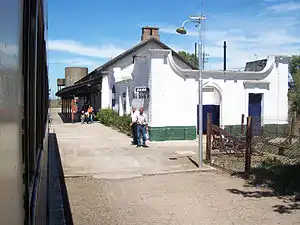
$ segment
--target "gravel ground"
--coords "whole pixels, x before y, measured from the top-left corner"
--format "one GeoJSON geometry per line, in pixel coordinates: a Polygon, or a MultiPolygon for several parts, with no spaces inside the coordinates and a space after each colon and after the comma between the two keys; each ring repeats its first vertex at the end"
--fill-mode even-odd
{"type": "Polygon", "coordinates": [[[239,225],[244,224],[250,225],[263,224],[282,224],[287,225],[300,224],[300,204],[293,202],[290,200],[276,197],[269,191],[245,186],[245,181],[222,174],[210,172],[200,173],[195,172],[193,173],[182,173],[166,175],[152,176],[130,179],[108,180],[101,180],[90,178],[68,178],[66,181],[71,208],[73,216],[74,224],[83,225],[150,225],[174,224],[179,225],[220,224],[224,225],[231,224],[235,224],[239,225]]]}

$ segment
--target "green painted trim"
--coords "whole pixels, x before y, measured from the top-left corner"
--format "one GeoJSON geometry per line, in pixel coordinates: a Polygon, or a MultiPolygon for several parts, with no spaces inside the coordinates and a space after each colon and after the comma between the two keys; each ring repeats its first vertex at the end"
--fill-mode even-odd
{"type": "Polygon", "coordinates": [[[289,125],[287,124],[266,124],[263,126],[264,132],[271,134],[288,135],[289,131],[289,125]]]}
{"type": "Polygon", "coordinates": [[[159,141],[178,140],[195,140],[196,138],[196,126],[167,126],[165,127],[149,127],[149,133],[150,141],[159,141]]]}
{"type": "MultiPolygon", "coordinates": [[[[225,125],[224,130],[231,134],[235,136],[241,136],[241,125],[225,125]]],[[[246,129],[246,125],[244,125],[244,134],[245,134],[247,127],[246,129]]]]}
{"type": "MultiPolygon", "coordinates": [[[[287,135],[289,131],[289,125],[287,124],[266,124],[264,125],[263,126],[263,130],[264,134],[268,134],[287,135]]],[[[225,126],[224,130],[235,136],[240,136],[241,134],[241,125],[225,125],[225,126]]],[[[247,128],[246,127],[246,123],[244,126],[244,135],[245,133],[247,128]]]]}

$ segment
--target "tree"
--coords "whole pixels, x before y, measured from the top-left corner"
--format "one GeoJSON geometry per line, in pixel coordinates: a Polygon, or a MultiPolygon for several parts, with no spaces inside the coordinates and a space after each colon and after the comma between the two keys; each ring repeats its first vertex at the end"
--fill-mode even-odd
{"type": "Polygon", "coordinates": [[[289,65],[289,72],[291,75],[291,79],[292,79],[289,83],[289,99],[291,102],[291,110],[294,112],[296,112],[297,116],[300,116],[300,55],[293,55],[291,61],[289,65]]]}
{"type": "Polygon", "coordinates": [[[184,51],[180,51],[177,53],[181,56],[187,61],[198,68],[199,63],[198,61],[198,57],[195,56],[195,54],[188,53],[184,51]]]}

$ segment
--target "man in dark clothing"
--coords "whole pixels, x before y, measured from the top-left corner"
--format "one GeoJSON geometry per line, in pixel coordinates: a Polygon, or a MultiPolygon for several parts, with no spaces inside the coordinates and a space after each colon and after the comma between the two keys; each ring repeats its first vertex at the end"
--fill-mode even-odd
{"type": "Polygon", "coordinates": [[[133,139],[132,143],[133,145],[137,145],[138,141],[137,143],[137,115],[138,111],[137,113],[136,108],[135,106],[132,107],[131,120],[131,124],[130,124],[132,131],[132,135],[133,139]]]}

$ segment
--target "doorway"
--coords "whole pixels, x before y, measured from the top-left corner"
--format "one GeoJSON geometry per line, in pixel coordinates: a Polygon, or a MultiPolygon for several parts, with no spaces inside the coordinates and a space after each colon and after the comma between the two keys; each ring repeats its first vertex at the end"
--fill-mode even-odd
{"type": "MultiPolygon", "coordinates": [[[[220,124],[220,105],[203,105],[203,116],[202,120],[203,124],[203,131],[202,129],[203,134],[206,134],[207,124],[207,117],[208,113],[211,113],[212,115],[212,124],[215,125],[219,126],[220,124]]],[[[199,116],[198,117],[197,124],[197,131],[198,131],[199,131],[198,127],[199,123],[199,116]]],[[[198,114],[199,115],[199,104],[197,107],[197,116],[198,114]]],[[[197,132],[197,135],[198,133],[200,132],[197,132]]]]}
{"type": "Polygon", "coordinates": [[[251,116],[252,118],[252,134],[255,136],[259,136],[261,133],[261,125],[262,107],[262,97],[263,97],[261,93],[256,94],[252,93],[249,93],[248,110],[248,116],[251,116]]]}
{"type": "MultiPolygon", "coordinates": [[[[203,131],[202,129],[203,134],[206,134],[207,121],[207,117],[208,113],[212,113],[212,124],[215,125],[219,126],[220,124],[220,117],[221,111],[220,113],[221,97],[221,93],[215,88],[210,86],[203,88],[203,119],[202,117],[203,131]]],[[[197,105],[197,134],[199,134],[199,105],[197,105]]]]}

